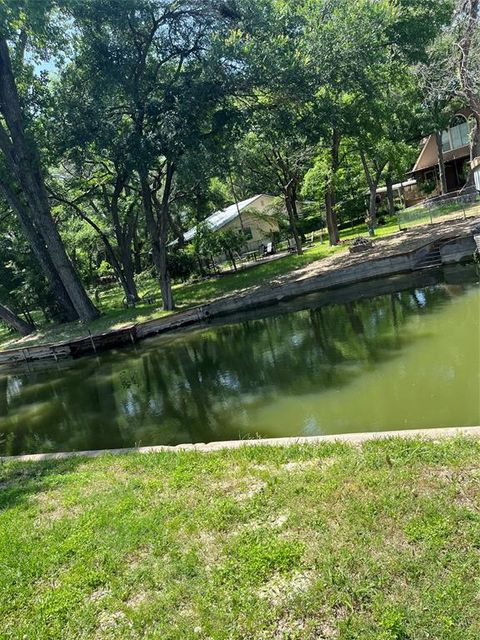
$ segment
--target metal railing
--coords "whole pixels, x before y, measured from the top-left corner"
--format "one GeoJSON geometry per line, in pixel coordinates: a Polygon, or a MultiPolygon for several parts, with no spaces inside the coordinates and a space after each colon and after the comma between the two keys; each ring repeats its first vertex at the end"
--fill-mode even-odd
{"type": "Polygon", "coordinates": [[[465,218],[480,215],[480,194],[474,186],[432,198],[427,199],[422,203],[397,212],[399,228],[404,229],[413,226],[423,224],[431,224],[452,219],[465,218]]]}

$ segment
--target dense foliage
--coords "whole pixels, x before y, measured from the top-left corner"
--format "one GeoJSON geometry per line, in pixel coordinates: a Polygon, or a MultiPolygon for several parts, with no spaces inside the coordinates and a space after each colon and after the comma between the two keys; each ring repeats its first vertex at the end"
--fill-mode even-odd
{"type": "MultiPolygon", "coordinates": [[[[172,281],[204,273],[212,256],[222,254],[236,270],[236,257],[246,243],[237,233],[200,234],[192,245],[184,246],[184,232],[216,209],[263,191],[281,197],[284,204],[284,220],[300,254],[306,232],[326,226],[332,246],[339,242],[339,225],[368,218],[373,233],[379,215],[376,188],[402,179],[412,163],[421,136],[443,127],[457,108],[466,107],[473,113],[472,152],[480,149],[479,57],[479,0],[312,0],[85,0],[0,0],[0,301],[33,325],[32,310],[57,321],[94,319],[98,312],[87,293],[111,278],[122,285],[125,304],[139,301],[137,278],[147,270],[157,277],[164,309],[174,309],[172,281]]],[[[395,205],[389,188],[388,213],[394,213],[395,205]]]]}

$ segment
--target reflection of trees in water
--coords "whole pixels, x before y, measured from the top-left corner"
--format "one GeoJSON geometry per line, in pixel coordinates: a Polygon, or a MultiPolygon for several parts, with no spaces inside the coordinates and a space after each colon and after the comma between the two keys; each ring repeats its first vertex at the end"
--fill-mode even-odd
{"type": "Polygon", "coordinates": [[[463,293],[464,287],[431,286],[420,290],[405,291],[384,296],[219,327],[197,334],[188,334],[172,343],[146,343],[144,349],[107,354],[101,358],[84,358],[65,370],[47,369],[15,375],[21,383],[16,393],[8,397],[9,377],[0,377],[0,431],[12,434],[1,448],[11,454],[24,451],[95,448],[235,438],[238,434],[232,425],[240,422],[246,402],[266,402],[279,395],[315,392],[342,385],[380,361],[393,357],[412,336],[403,335],[401,329],[410,316],[431,312],[454,296],[463,293]]]}
{"type": "Polygon", "coordinates": [[[8,380],[7,376],[1,376],[0,379],[0,417],[6,416],[8,411],[7,390],[8,384],[8,380]]]}

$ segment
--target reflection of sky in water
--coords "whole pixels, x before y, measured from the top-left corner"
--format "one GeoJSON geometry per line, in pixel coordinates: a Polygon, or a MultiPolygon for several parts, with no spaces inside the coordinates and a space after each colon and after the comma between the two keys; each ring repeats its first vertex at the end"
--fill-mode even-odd
{"type": "Polygon", "coordinates": [[[23,385],[23,381],[19,378],[13,376],[8,379],[7,384],[7,400],[10,402],[14,397],[19,395],[22,389],[23,385]]]}
{"type": "Polygon", "coordinates": [[[415,292],[416,298],[420,307],[425,307],[427,302],[425,294],[422,290],[416,288],[415,292]]]}
{"type": "Polygon", "coordinates": [[[137,399],[136,394],[132,389],[128,389],[126,393],[126,399],[124,405],[125,409],[125,413],[129,416],[133,416],[137,415],[141,413],[141,406],[137,399]]]}
{"type": "Polygon", "coordinates": [[[317,435],[322,432],[315,417],[314,416],[310,416],[306,418],[302,431],[302,435],[306,436],[310,436],[317,435]]]}
{"type": "Polygon", "coordinates": [[[223,386],[229,389],[234,390],[239,390],[241,387],[240,383],[238,379],[235,375],[230,372],[220,372],[218,376],[219,383],[223,386]]]}
{"type": "Polygon", "coordinates": [[[290,341],[293,346],[298,346],[302,344],[303,338],[302,336],[298,334],[293,334],[290,341]]]}

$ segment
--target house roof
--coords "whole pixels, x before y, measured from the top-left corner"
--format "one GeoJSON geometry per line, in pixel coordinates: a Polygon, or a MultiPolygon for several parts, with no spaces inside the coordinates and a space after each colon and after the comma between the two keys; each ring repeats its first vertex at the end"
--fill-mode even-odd
{"type": "MultiPolygon", "coordinates": [[[[437,145],[435,136],[432,133],[426,140],[412,170],[407,173],[413,174],[419,171],[433,167],[438,165],[438,160],[437,145]]],[[[456,159],[467,158],[470,156],[470,149],[469,144],[461,147],[444,152],[443,156],[445,162],[456,159]]]]}
{"type": "MultiPolygon", "coordinates": [[[[233,204],[222,210],[217,211],[212,214],[203,221],[203,224],[207,224],[211,230],[216,231],[235,219],[236,219],[241,211],[247,208],[264,194],[259,194],[247,199],[233,204]]],[[[184,238],[185,242],[190,242],[196,234],[198,226],[197,224],[184,234],[184,238]]]]}
{"type": "Polygon", "coordinates": [[[413,168],[409,173],[412,174],[417,171],[431,165],[429,161],[424,162],[424,156],[426,155],[428,147],[434,143],[434,137],[435,136],[431,135],[422,141],[423,145],[420,153],[417,159],[413,168]]]}

